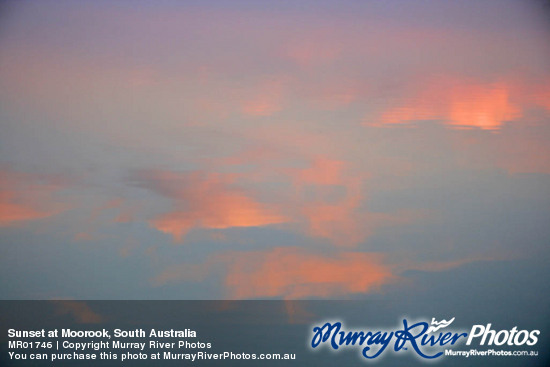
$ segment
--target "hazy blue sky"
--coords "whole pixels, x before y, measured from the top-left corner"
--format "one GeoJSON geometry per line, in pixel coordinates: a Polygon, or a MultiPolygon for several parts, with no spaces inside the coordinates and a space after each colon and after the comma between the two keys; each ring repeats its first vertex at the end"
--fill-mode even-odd
{"type": "Polygon", "coordinates": [[[499,303],[511,313],[533,308],[532,316],[544,320],[550,303],[548,288],[550,249],[550,54],[548,9],[538,1],[246,2],[3,1],[0,11],[0,293],[3,299],[214,299],[402,298],[444,304],[455,294],[468,307],[467,299],[499,303]]]}

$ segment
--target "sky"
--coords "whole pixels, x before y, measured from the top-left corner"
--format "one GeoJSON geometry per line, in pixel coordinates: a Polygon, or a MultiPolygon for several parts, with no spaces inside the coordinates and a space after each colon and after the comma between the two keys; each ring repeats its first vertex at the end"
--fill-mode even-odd
{"type": "Polygon", "coordinates": [[[198,1],[194,2],[156,1],[10,1],[0,4],[0,295],[4,299],[402,299],[446,303],[453,297],[502,303],[507,311],[534,310],[537,317],[547,320],[538,310],[550,307],[549,277],[550,241],[550,27],[547,4],[539,1],[401,1],[379,2],[337,1],[198,1]]]}

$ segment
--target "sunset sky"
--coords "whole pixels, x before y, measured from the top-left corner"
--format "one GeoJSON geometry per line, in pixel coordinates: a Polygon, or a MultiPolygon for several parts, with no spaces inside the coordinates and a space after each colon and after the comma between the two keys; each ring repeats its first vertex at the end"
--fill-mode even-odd
{"type": "Polygon", "coordinates": [[[510,291],[516,295],[507,307],[550,307],[549,277],[550,231],[550,11],[544,1],[265,1],[7,1],[0,4],[0,294],[3,299],[378,299],[427,296],[446,288],[472,298],[505,300],[510,291]]]}

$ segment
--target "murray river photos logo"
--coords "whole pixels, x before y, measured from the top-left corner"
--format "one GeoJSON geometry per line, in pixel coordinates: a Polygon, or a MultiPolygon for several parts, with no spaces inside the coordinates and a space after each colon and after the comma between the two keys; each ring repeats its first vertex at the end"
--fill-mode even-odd
{"type": "MultiPolygon", "coordinates": [[[[433,317],[431,323],[424,321],[411,323],[406,319],[402,319],[402,325],[395,330],[346,330],[341,322],[326,322],[320,326],[314,326],[310,346],[314,349],[325,346],[336,351],[346,348],[354,348],[359,349],[362,356],[367,359],[374,359],[389,351],[396,353],[414,353],[421,358],[430,359],[436,359],[444,355],[461,355],[467,357],[471,355],[485,355],[488,351],[479,352],[473,349],[466,351],[455,351],[451,350],[462,343],[471,348],[479,346],[533,346],[538,342],[539,330],[518,330],[517,326],[509,330],[494,330],[491,323],[483,325],[473,325],[469,332],[452,330],[451,324],[455,321],[454,316],[451,320],[436,321],[433,317]]],[[[498,351],[507,355],[519,355],[506,351],[498,351]]]]}

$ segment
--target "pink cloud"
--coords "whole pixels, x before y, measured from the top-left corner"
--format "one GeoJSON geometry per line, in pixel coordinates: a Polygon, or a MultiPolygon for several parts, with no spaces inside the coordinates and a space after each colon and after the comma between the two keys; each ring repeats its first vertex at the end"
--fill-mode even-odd
{"type": "Polygon", "coordinates": [[[521,106],[512,100],[513,86],[505,82],[485,83],[481,82],[445,79],[424,82],[425,86],[414,92],[414,94],[406,97],[396,106],[389,107],[380,118],[380,122],[385,125],[406,124],[416,120],[441,120],[448,126],[454,128],[477,128],[485,130],[495,130],[501,128],[504,122],[520,118],[522,114],[521,106]]]}
{"type": "Polygon", "coordinates": [[[324,253],[295,247],[275,247],[267,250],[244,252],[237,251],[211,255],[202,264],[184,264],[172,266],[166,269],[153,279],[153,285],[161,286],[167,283],[183,281],[201,282],[210,275],[222,277],[227,297],[231,299],[271,298],[294,299],[346,297],[355,294],[364,294],[383,291],[383,286],[406,280],[401,274],[410,270],[437,272],[445,271],[478,261],[494,261],[503,260],[504,256],[475,256],[446,261],[436,261],[394,260],[389,256],[369,252],[341,251],[324,253]]]}
{"type": "Polygon", "coordinates": [[[299,248],[289,248],[279,247],[271,250],[250,252],[232,252],[210,256],[205,263],[170,267],[153,280],[156,285],[182,280],[200,281],[215,269],[224,268],[224,283],[228,298],[236,299],[280,297],[286,299],[296,299],[300,298],[342,296],[354,293],[364,293],[377,290],[383,285],[395,279],[383,262],[383,258],[378,254],[345,252],[334,254],[333,256],[311,253],[299,248]]]}
{"type": "Polygon", "coordinates": [[[93,324],[100,323],[104,320],[102,316],[92,310],[86,302],[79,301],[65,300],[61,300],[57,301],[53,301],[57,307],[57,314],[67,314],[72,316],[78,323],[87,324],[93,324]]]}
{"type": "Polygon", "coordinates": [[[333,297],[356,293],[366,293],[376,290],[393,279],[391,272],[383,263],[380,255],[365,253],[341,253],[334,256],[326,256],[308,253],[303,250],[295,248],[276,248],[270,251],[243,253],[238,256],[230,266],[225,279],[225,285],[231,297],[235,299],[281,297],[287,299],[296,299],[312,297],[333,297]]]}
{"type": "Polygon", "coordinates": [[[367,119],[364,124],[379,126],[405,125],[417,120],[441,120],[446,126],[456,129],[500,130],[505,122],[516,120],[524,116],[528,108],[537,107],[550,111],[550,106],[546,97],[550,96],[550,88],[542,84],[530,83],[512,78],[501,78],[497,81],[489,82],[463,77],[441,77],[418,81],[410,85],[405,94],[392,103],[383,111],[378,120],[367,119]]]}
{"type": "Polygon", "coordinates": [[[0,171],[0,226],[9,226],[25,222],[49,217],[59,213],[67,209],[67,207],[55,198],[55,194],[63,188],[64,186],[60,179],[52,176],[37,175],[26,173],[17,172],[8,168],[0,171]]]}
{"type": "Polygon", "coordinates": [[[150,221],[151,225],[160,231],[171,234],[175,241],[182,241],[186,234],[193,228],[221,229],[235,227],[256,227],[285,222],[287,219],[276,210],[255,200],[243,191],[233,186],[234,180],[231,175],[199,172],[179,173],[164,171],[148,171],[141,174],[142,184],[150,189],[171,199],[173,203],[173,210],[158,216],[150,221]]]}
{"type": "Polygon", "coordinates": [[[331,159],[323,157],[314,158],[308,168],[287,171],[293,181],[296,192],[296,201],[300,203],[294,213],[294,220],[305,227],[305,232],[313,236],[327,239],[332,243],[339,246],[352,247],[356,246],[367,238],[379,227],[401,223],[407,223],[425,217],[425,213],[415,213],[404,211],[392,213],[376,213],[362,207],[366,194],[363,186],[368,178],[368,173],[361,171],[353,171],[351,164],[345,161],[331,159]]]}

